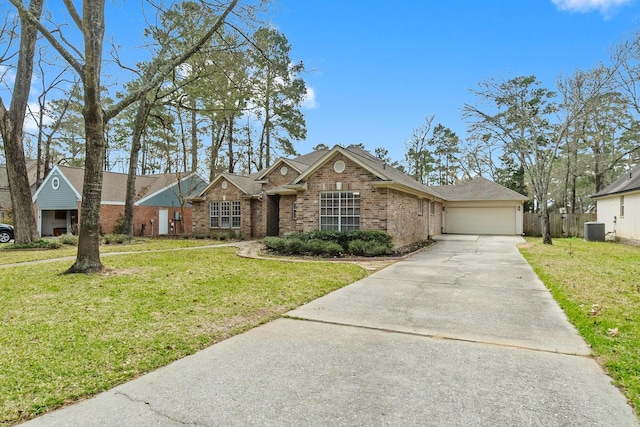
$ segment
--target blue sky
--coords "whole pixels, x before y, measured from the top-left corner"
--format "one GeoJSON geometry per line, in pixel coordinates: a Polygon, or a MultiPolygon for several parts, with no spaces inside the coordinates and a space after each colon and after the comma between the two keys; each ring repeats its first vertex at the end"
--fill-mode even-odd
{"type": "MultiPolygon", "coordinates": [[[[295,145],[299,153],[304,154],[320,143],[328,145],[362,143],[371,151],[379,147],[387,148],[393,160],[403,160],[405,143],[415,128],[424,125],[426,116],[435,115],[434,124],[441,123],[465,139],[466,126],[462,119],[462,106],[477,101],[471,91],[481,82],[491,78],[503,80],[522,75],[535,75],[547,87],[553,90],[559,75],[570,75],[577,69],[588,69],[608,60],[611,47],[640,29],[640,0],[398,0],[393,2],[377,0],[279,0],[269,16],[270,22],[286,35],[292,47],[292,60],[304,62],[307,70],[304,76],[310,95],[308,105],[303,108],[307,123],[307,139],[295,145]]],[[[141,51],[139,35],[145,25],[139,1],[114,0],[107,2],[107,38],[124,44],[123,55],[129,57],[128,63],[133,65],[141,51]]],[[[54,14],[64,9],[61,2],[49,2],[54,14]]],[[[105,58],[111,49],[108,43],[105,47],[105,58]]]]}
{"type": "Polygon", "coordinates": [[[434,121],[450,128],[464,138],[466,127],[460,114],[464,103],[474,103],[476,98],[468,91],[489,78],[503,80],[522,75],[534,75],[552,90],[559,75],[570,75],[577,69],[588,69],[608,60],[611,47],[640,28],[640,0],[455,0],[439,1],[281,0],[272,21],[287,37],[292,47],[292,59],[304,61],[307,71],[304,78],[312,92],[311,105],[304,109],[308,131],[307,140],[297,145],[298,152],[305,153],[321,142],[328,145],[362,143],[371,151],[378,147],[387,148],[394,160],[402,160],[406,141],[416,127],[423,126],[426,115],[435,115],[434,121]]]}

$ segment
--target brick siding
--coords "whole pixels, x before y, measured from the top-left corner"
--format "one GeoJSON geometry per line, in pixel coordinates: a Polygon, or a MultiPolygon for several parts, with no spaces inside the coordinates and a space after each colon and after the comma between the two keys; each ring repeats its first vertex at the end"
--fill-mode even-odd
{"type": "MultiPolygon", "coordinates": [[[[176,207],[140,206],[134,206],[134,236],[157,236],[159,231],[159,210],[164,209],[168,210],[168,235],[191,234],[192,230],[193,215],[192,208],[186,207],[183,209],[176,207]],[[180,218],[179,220],[174,219],[177,212],[180,218]],[[153,227],[150,219],[154,220],[153,227]],[[144,223],[144,230],[142,226],[144,223]]],[[[106,234],[113,233],[117,222],[124,213],[124,205],[101,205],[101,233],[106,234]]]]}
{"type": "Polygon", "coordinates": [[[195,233],[206,233],[218,231],[232,231],[239,235],[250,238],[255,237],[252,232],[252,211],[251,200],[246,198],[242,198],[243,192],[230,182],[226,180],[221,180],[206,193],[204,201],[192,201],[193,209],[192,232],[195,233]],[[210,228],[210,202],[213,201],[240,201],[241,205],[241,228],[210,228]],[[223,181],[227,183],[227,189],[222,188],[223,181]]]}
{"type": "Polygon", "coordinates": [[[418,196],[388,188],[375,188],[372,183],[377,177],[354,161],[340,153],[336,153],[306,179],[306,190],[301,190],[295,195],[270,196],[264,193],[291,182],[297,177],[297,172],[288,166],[285,174],[281,174],[281,167],[277,166],[264,178],[262,199],[241,197],[243,192],[229,182],[228,189],[222,189],[221,182],[210,188],[205,197],[206,201],[197,201],[193,203],[193,232],[209,232],[209,201],[234,200],[241,200],[242,226],[240,232],[245,238],[261,238],[267,235],[267,226],[268,204],[278,199],[279,235],[293,231],[308,232],[318,230],[320,221],[319,195],[325,191],[345,191],[360,192],[360,229],[375,229],[385,231],[391,235],[395,246],[403,246],[441,233],[442,205],[436,202],[431,212],[428,198],[423,200],[423,213],[418,212],[418,196]],[[334,163],[341,159],[345,164],[345,170],[339,173],[334,170],[334,163]],[[292,218],[292,209],[294,201],[297,205],[297,219],[292,218]]]}

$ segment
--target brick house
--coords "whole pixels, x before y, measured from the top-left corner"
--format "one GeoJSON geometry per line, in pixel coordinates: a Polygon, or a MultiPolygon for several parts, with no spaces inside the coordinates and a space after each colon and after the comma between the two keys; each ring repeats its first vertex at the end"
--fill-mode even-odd
{"type": "Polygon", "coordinates": [[[196,197],[190,199],[193,205],[193,232],[206,232],[214,230],[228,230],[247,238],[261,238],[265,236],[276,236],[293,231],[378,229],[388,232],[397,248],[447,232],[445,224],[446,210],[450,211],[449,221],[452,233],[522,235],[522,205],[528,198],[483,178],[477,178],[466,184],[458,186],[431,187],[423,185],[360,148],[335,146],[331,149],[323,149],[291,159],[281,158],[266,170],[247,176],[224,173],[219,175],[196,197]],[[457,231],[463,217],[465,226],[457,231]],[[497,215],[499,220],[486,224],[497,215]]]}
{"type": "Polygon", "coordinates": [[[443,200],[438,194],[358,147],[337,147],[321,150],[291,159],[282,158],[265,170],[247,177],[224,173],[215,178],[204,191],[191,200],[194,211],[193,232],[207,232],[211,230],[229,229],[247,238],[257,238],[280,235],[292,231],[378,229],[386,231],[391,235],[396,246],[402,246],[440,233],[442,204],[443,200]]]}
{"type": "MultiPolygon", "coordinates": [[[[136,195],[134,205],[134,236],[152,236],[191,233],[192,215],[191,205],[185,200],[189,195],[199,192],[206,186],[206,182],[196,174],[177,173],[142,175],[136,177],[136,195]]],[[[33,196],[34,211],[36,215],[38,230],[41,236],[52,236],[76,231],[82,202],[82,191],[84,180],[84,169],[56,164],[33,196]]],[[[111,234],[124,213],[126,191],[127,173],[104,172],[101,208],[101,234],[111,234]]]]}

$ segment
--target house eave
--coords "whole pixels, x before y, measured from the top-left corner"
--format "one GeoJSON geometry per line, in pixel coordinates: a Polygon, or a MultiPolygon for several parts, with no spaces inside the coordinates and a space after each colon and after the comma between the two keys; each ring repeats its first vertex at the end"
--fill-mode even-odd
{"type": "Polygon", "coordinates": [[[636,188],[634,189],[627,189],[609,193],[593,195],[592,198],[597,200],[597,199],[609,197],[614,197],[619,196],[636,193],[640,192],[640,188],[636,188]]]}
{"type": "Polygon", "coordinates": [[[297,184],[283,185],[283,187],[289,189],[297,191],[303,191],[307,190],[307,182],[305,182],[301,184],[297,184]]]}
{"type": "Polygon", "coordinates": [[[297,191],[294,189],[290,189],[286,188],[288,189],[277,189],[265,191],[265,194],[270,195],[296,195],[297,191]]]}
{"type": "Polygon", "coordinates": [[[440,202],[444,201],[444,200],[426,191],[421,191],[417,189],[407,186],[396,181],[374,181],[371,183],[374,188],[388,188],[392,189],[413,195],[418,197],[440,202]]]}

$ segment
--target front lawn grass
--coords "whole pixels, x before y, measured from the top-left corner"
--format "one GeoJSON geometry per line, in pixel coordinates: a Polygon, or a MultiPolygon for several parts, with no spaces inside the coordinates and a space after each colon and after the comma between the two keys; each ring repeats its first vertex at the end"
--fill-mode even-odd
{"type": "Polygon", "coordinates": [[[205,248],[186,251],[142,253],[111,256],[102,260],[109,269],[102,275],[60,275],[70,265],[67,260],[38,265],[4,267],[0,272],[0,425],[11,425],[110,388],[253,327],[278,317],[288,311],[365,276],[367,272],[351,263],[287,263],[279,261],[244,259],[236,256],[237,248],[205,248]]]}
{"type": "MultiPolygon", "coordinates": [[[[213,245],[224,243],[230,243],[217,240],[203,239],[178,239],[156,238],[134,238],[133,242],[118,244],[101,244],[100,249],[101,253],[120,252],[136,252],[158,250],[169,250],[179,248],[184,248],[213,245]]],[[[66,257],[75,257],[77,253],[77,246],[69,245],[64,245],[58,249],[24,249],[14,250],[12,242],[7,244],[0,244],[0,265],[66,257]]]]}
{"type": "Polygon", "coordinates": [[[543,245],[540,238],[527,238],[527,244],[520,251],[552,293],[573,324],[591,347],[600,363],[623,391],[638,415],[640,407],[640,248],[609,242],[587,242],[581,239],[553,239],[553,245],[543,245]]]}

